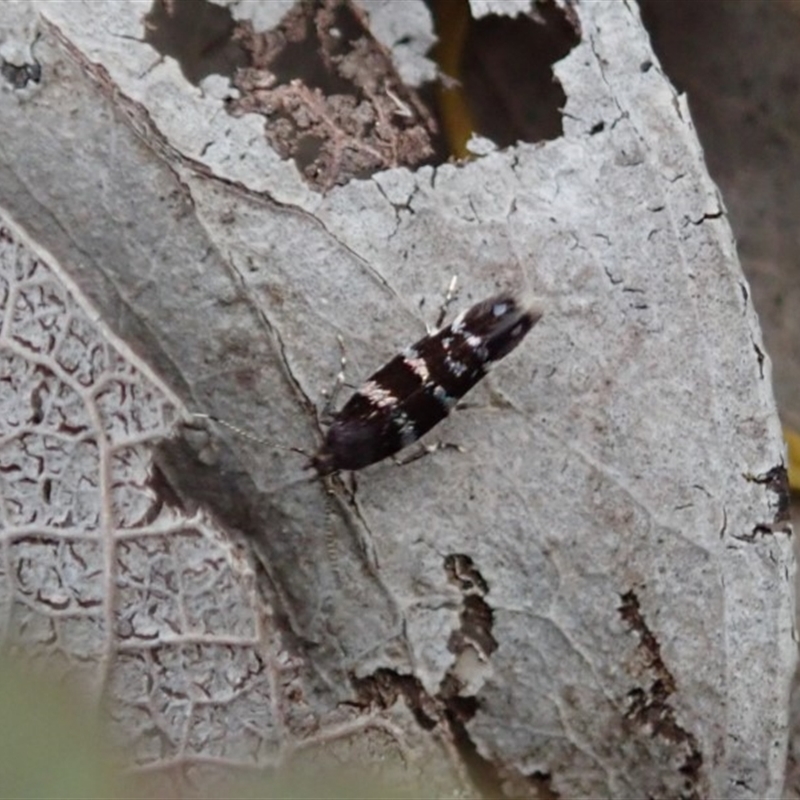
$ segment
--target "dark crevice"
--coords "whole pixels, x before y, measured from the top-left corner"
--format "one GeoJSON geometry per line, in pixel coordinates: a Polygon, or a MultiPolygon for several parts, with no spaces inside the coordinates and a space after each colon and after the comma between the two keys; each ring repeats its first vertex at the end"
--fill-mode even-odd
{"type": "Polygon", "coordinates": [[[41,65],[38,61],[17,65],[0,58],[0,74],[14,90],[20,90],[26,87],[30,83],[40,83],[42,75],[42,70],[41,65]]]}
{"type": "Polygon", "coordinates": [[[451,634],[448,645],[451,652],[458,654],[469,648],[475,649],[482,658],[486,659],[497,649],[498,644],[492,633],[494,619],[492,609],[484,599],[489,590],[485,581],[469,556],[461,554],[451,554],[446,557],[444,565],[449,580],[458,586],[463,595],[463,605],[460,617],[461,626],[451,634]]]}
{"type": "Polygon", "coordinates": [[[640,648],[646,656],[647,669],[654,675],[648,686],[638,686],[629,691],[626,718],[639,728],[647,730],[654,737],[659,737],[678,746],[683,753],[683,760],[677,770],[686,778],[680,797],[686,800],[694,800],[703,796],[702,783],[703,757],[696,737],[678,723],[676,714],[669,701],[677,689],[675,680],[662,658],[660,644],[644,618],[638,597],[633,590],[621,595],[620,616],[632,632],[638,636],[640,648]]]}
{"type": "MultiPolygon", "coordinates": [[[[531,12],[513,17],[489,14],[478,19],[469,18],[468,30],[459,68],[453,77],[460,82],[465,100],[470,110],[475,133],[490,139],[500,147],[510,147],[519,141],[534,142],[558,138],[563,134],[562,112],[566,99],[563,89],[553,74],[552,66],[567,55],[581,41],[576,19],[568,10],[549,1],[531,3],[531,12]]],[[[429,3],[438,25],[448,24],[448,19],[437,19],[435,3],[429,3]]],[[[464,3],[468,15],[469,8],[465,0],[451,0],[464,3]]]]}
{"type": "Polygon", "coordinates": [[[791,534],[791,527],[790,498],[788,472],[786,466],[782,463],[761,475],[744,474],[747,481],[765,486],[770,491],[775,495],[774,515],[771,523],[758,525],[754,529],[753,534],[763,534],[781,532],[791,534]]]}
{"type": "Polygon", "coordinates": [[[445,709],[444,713],[452,734],[454,743],[473,784],[484,798],[503,797],[501,776],[496,766],[480,754],[467,729],[465,723],[472,719],[478,708],[478,703],[475,697],[462,698],[455,695],[444,701],[445,709]]]}
{"type": "Polygon", "coordinates": [[[764,372],[765,354],[757,344],[753,341],[753,347],[756,354],[759,368],[759,374],[761,379],[764,380],[764,372]]]}
{"type": "Polygon", "coordinates": [[[279,83],[287,83],[293,80],[301,80],[307,87],[321,90],[326,95],[336,94],[361,93],[351,80],[344,79],[334,68],[335,60],[343,58],[350,54],[359,38],[365,35],[365,30],[350,6],[341,4],[331,8],[330,19],[325,21],[339,32],[336,37],[325,36],[324,42],[320,35],[320,27],[314,14],[299,15],[295,28],[269,64],[270,69],[279,83]]]}
{"type": "Polygon", "coordinates": [[[528,776],[528,783],[534,788],[534,797],[538,800],[558,800],[563,796],[553,788],[551,773],[537,770],[528,776]]]}
{"type": "Polygon", "coordinates": [[[196,85],[209,75],[216,74],[232,78],[238,68],[246,66],[249,61],[248,54],[239,42],[234,39],[235,22],[229,9],[204,0],[154,0],[152,7],[144,19],[144,40],[163,56],[170,56],[177,61],[186,79],[196,85]]]}
{"type": "MultiPolygon", "coordinates": [[[[260,113],[264,118],[264,133],[271,146],[285,158],[292,158],[309,183],[322,190],[396,166],[414,167],[445,162],[450,154],[436,121],[438,84],[429,84],[418,90],[403,83],[395,69],[390,52],[370,34],[368,17],[353,0],[307,0],[290,8],[273,30],[255,32],[249,22],[235,22],[229,10],[205,0],[155,0],[145,19],[144,39],[161,54],[175,58],[188,80],[197,85],[210,74],[227,76],[239,93],[225,104],[230,114],[260,113]]],[[[533,3],[530,14],[513,17],[490,15],[470,21],[457,76],[471,112],[474,133],[490,138],[500,147],[557,138],[562,135],[562,110],[567,99],[551,68],[567,55],[580,41],[577,17],[551,0],[533,3]]],[[[605,126],[601,120],[591,131],[598,134],[605,126]]]]}
{"type": "Polygon", "coordinates": [[[249,54],[248,65],[236,71],[232,81],[240,96],[230,99],[225,107],[234,116],[251,113],[264,116],[264,134],[271,147],[283,157],[292,159],[310,184],[321,191],[397,166],[418,167],[434,160],[435,119],[414,89],[403,83],[386,48],[371,35],[368,17],[353,0],[309,0],[292,6],[273,29],[257,33],[247,20],[237,24],[234,37],[249,54]]]}
{"type": "MultiPolygon", "coordinates": [[[[479,710],[480,700],[472,695],[462,695],[463,687],[461,680],[452,672],[445,676],[435,697],[426,692],[417,678],[388,669],[379,669],[364,678],[350,677],[356,696],[356,704],[388,709],[402,698],[423,729],[430,730],[442,722],[446,725],[472,782],[482,797],[492,798],[506,795],[508,786],[521,786],[526,777],[516,774],[507,776],[489,759],[482,756],[470,735],[467,726],[479,710]]],[[[476,650],[484,659],[497,648],[497,643],[491,633],[493,613],[482,598],[490,589],[470,556],[452,553],[445,558],[444,567],[450,582],[456,584],[464,596],[460,630],[452,634],[448,643],[449,648],[457,654],[468,648],[476,650]]]]}
{"type": "MultiPolygon", "coordinates": [[[[476,652],[481,660],[487,661],[499,645],[493,635],[494,612],[484,598],[490,591],[489,585],[469,555],[455,553],[445,557],[443,566],[449,581],[459,589],[463,598],[459,629],[452,632],[447,647],[457,656],[468,650],[476,652]]],[[[463,687],[460,678],[452,672],[443,679],[438,695],[444,705],[444,713],[463,762],[474,784],[484,797],[496,797],[503,794],[504,777],[494,763],[480,754],[466,727],[480,708],[480,700],[472,695],[462,695],[463,687]]]]}
{"type": "Polygon", "coordinates": [[[357,703],[369,707],[376,707],[384,710],[390,708],[401,698],[405,701],[420,726],[427,731],[432,730],[439,722],[441,714],[436,701],[427,694],[419,680],[411,675],[402,674],[387,668],[380,668],[368,676],[362,677],[351,676],[351,682],[357,697],[357,703]]]}

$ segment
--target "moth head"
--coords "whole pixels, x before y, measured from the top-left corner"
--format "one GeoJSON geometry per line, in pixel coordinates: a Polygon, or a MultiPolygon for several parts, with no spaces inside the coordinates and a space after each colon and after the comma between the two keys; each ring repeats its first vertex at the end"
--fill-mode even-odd
{"type": "Polygon", "coordinates": [[[331,452],[323,445],[318,452],[311,456],[307,462],[303,467],[304,470],[314,469],[320,477],[330,474],[338,470],[335,454],[331,452]]]}

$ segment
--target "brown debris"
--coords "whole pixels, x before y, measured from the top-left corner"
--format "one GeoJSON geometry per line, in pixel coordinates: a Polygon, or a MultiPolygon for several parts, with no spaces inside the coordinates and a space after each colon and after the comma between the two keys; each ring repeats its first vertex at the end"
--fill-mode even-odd
{"type": "Polygon", "coordinates": [[[229,110],[236,114],[259,113],[266,117],[265,132],[270,145],[284,157],[293,159],[307,180],[322,191],[394,166],[417,166],[434,156],[432,140],[436,133],[435,121],[414,92],[403,84],[392,63],[390,54],[370,35],[365,15],[347,0],[319,0],[298,5],[289,11],[277,28],[257,35],[248,22],[240,24],[234,36],[250,54],[251,66],[238,70],[233,80],[242,97],[229,103],[229,110]]]}

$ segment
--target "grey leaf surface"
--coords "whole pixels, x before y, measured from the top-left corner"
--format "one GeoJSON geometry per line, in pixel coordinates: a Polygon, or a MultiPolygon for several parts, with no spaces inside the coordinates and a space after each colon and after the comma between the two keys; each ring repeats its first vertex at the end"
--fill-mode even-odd
{"type": "MultiPolygon", "coordinates": [[[[721,198],[708,176],[685,102],[663,77],[632,3],[591,3],[576,8],[582,40],[554,69],[567,97],[562,138],[489,153],[471,163],[388,170],[318,194],[265,144],[262,118],[227,116],[219,79],[191,87],[175,64],[140,41],[144,4],[33,4],[41,86],[0,93],[6,134],[0,142],[2,313],[0,589],[4,644],[59,660],[108,710],[132,766],[154,776],[180,772],[198,784],[214,771],[265,771],[288,764],[297,775],[338,762],[367,764],[363,778],[444,792],[502,791],[515,796],[764,797],[779,794],[785,760],[788,689],[794,666],[792,549],[781,503],[782,443],[760,333],[721,198]],[[271,443],[314,450],[321,438],[316,411],[338,368],[338,336],[346,343],[348,380],[358,382],[424,332],[453,273],[459,275],[461,306],[504,288],[532,290],[547,304],[543,321],[434,435],[466,450],[441,452],[400,469],[386,462],[359,473],[357,485],[303,481],[302,456],[217,428],[191,431],[182,424],[193,410],[215,415],[271,443]]],[[[3,37],[30,36],[30,18],[18,8],[3,37]]]]}

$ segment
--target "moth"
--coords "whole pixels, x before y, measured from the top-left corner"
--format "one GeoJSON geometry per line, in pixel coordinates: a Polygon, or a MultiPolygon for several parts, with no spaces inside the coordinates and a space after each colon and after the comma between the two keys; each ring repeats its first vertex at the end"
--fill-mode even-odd
{"type": "Polygon", "coordinates": [[[460,399],[486,375],[492,365],[516,348],[542,315],[542,310],[534,303],[509,292],[502,292],[478,303],[463,311],[449,324],[425,336],[396,356],[375,372],[350,398],[334,417],[321,446],[304,467],[324,476],[340,470],[358,470],[391,456],[416,441],[446,417],[460,399]]]}

